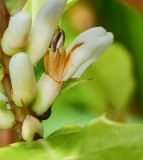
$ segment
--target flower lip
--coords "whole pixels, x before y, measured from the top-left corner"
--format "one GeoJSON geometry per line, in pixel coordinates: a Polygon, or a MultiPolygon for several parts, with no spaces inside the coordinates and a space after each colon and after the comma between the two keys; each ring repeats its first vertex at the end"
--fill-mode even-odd
{"type": "Polygon", "coordinates": [[[90,64],[97,60],[99,56],[101,56],[104,51],[108,48],[113,41],[113,34],[109,32],[104,32],[104,30],[101,31],[100,34],[97,32],[96,27],[95,29],[91,29],[84,32],[75,39],[68,48],[67,50],[67,54],[71,56],[70,57],[68,64],[67,63],[66,68],[64,76],[63,81],[65,81],[70,78],[79,78],[81,75],[90,64]],[[77,47],[73,50],[74,46],[78,43],[81,43],[79,42],[83,43],[81,46],[77,47]],[[94,36],[92,35],[90,40],[88,36],[89,34],[89,37],[94,30],[94,36]],[[72,53],[71,55],[71,51],[72,49],[72,53]],[[76,77],[75,75],[76,73],[76,77]]]}
{"type": "Polygon", "coordinates": [[[85,43],[89,41],[93,40],[97,37],[100,37],[106,34],[107,33],[105,29],[102,27],[93,27],[95,28],[91,28],[85,31],[80,34],[74,39],[66,50],[67,52],[67,54],[69,54],[71,49],[74,48],[75,45],[83,42],[85,43]]]}

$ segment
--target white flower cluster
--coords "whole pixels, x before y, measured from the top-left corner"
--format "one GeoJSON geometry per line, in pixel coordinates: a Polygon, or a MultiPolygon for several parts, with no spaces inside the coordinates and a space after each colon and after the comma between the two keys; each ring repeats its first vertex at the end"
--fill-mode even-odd
{"type": "MultiPolygon", "coordinates": [[[[92,28],[82,33],[71,43],[67,49],[64,49],[63,43],[64,39],[64,32],[60,29],[58,29],[58,25],[64,11],[66,4],[66,0],[49,0],[39,12],[37,16],[33,25],[32,25],[31,21],[31,16],[26,11],[21,11],[13,15],[10,19],[9,24],[1,40],[1,44],[3,52],[7,55],[11,57],[10,61],[9,66],[10,77],[12,85],[12,89],[11,93],[13,102],[19,107],[23,107],[27,106],[31,107],[32,111],[39,116],[43,115],[49,108],[53,102],[60,92],[62,86],[64,81],[66,81],[70,78],[79,78],[89,65],[97,60],[100,55],[104,52],[113,41],[113,34],[100,27],[92,28]],[[44,57],[45,71],[37,83],[34,72],[34,67],[37,62],[44,57]],[[52,49],[49,52],[49,47],[52,49]]],[[[22,127],[22,136],[24,140],[29,141],[33,140],[34,134],[37,133],[42,136],[43,132],[42,126],[38,119],[32,116],[27,115],[22,127]]],[[[7,128],[12,126],[14,123],[14,117],[13,114],[9,120],[9,124],[7,128]]],[[[1,126],[1,114],[5,115],[4,111],[0,108],[0,128],[4,128],[5,124],[1,126]]],[[[3,97],[0,94],[0,100],[5,101],[3,97]]]]}

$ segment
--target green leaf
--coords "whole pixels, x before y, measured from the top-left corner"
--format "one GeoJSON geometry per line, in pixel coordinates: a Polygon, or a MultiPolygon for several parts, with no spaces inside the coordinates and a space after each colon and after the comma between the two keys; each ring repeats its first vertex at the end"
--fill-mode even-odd
{"type": "Polygon", "coordinates": [[[59,97],[58,99],[54,105],[52,106],[52,110],[51,115],[48,119],[42,122],[42,123],[44,127],[44,137],[48,137],[49,135],[62,128],[68,125],[72,125],[75,124],[82,127],[84,126],[93,119],[96,117],[90,113],[83,111],[65,102],[61,99],[59,97]]]}
{"type": "Polygon", "coordinates": [[[48,138],[44,140],[41,140],[30,143],[20,143],[14,144],[5,148],[0,149],[0,159],[12,160],[10,159],[17,160],[17,159],[24,160],[39,160],[43,159],[50,160],[127,160],[125,159],[134,160],[142,160],[143,158],[142,150],[143,146],[143,125],[119,124],[106,119],[105,117],[101,117],[91,122],[83,128],[75,127],[77,126],[72,126],[66,127],[60,130],[53,134],[48,138]]]}

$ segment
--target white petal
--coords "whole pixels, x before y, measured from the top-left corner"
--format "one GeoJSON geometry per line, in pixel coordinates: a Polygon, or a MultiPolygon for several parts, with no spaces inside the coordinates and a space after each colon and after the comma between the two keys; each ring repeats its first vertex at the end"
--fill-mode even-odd
{"type": "Polygon", "coordinates": [[[80,66],[80,68],[75,72],[77,73],[73,74],[71,78],[79,78],[89,66],[91,64],[96,61],[96,57],[94,56],[88,60],[86,61],[88,62],[86,62],[80,66]]]}
{"type": "Polygon", "coordinates": [[[104,28],[100,27],[94,27],[96,28],[91,28],[82,33],[78,36],[73,41],[67,49],[67,53],[69,53],[69,52],[75,45],[83,42],[87,42],[92,39],[95,39],[96,37],[100,37],[106,34],[106,30],[104,28]]]}
{"type": "MultiPolygon", "coordinates": [[[[95,39],[92,39],[86,42],[81,46],[74,50],[69,61],[68,68],[68,69],[63,80],[65,81],[66,80],[73,76],[81,66],[94,56],[96,60],[104,51],[105,51],[112,42],[113,40],[113,34],[108,32],[104,35],[100,37],[95,37],[95,39]]],[[[86,69],[85,66],[87,67],[88,66],[87,63],[84,67],[84,71],[86,69]]]]}
{"type": "Polygon", "coordinates": [[[26,43],[26,39],[29,32],[30,31],[31,23],[32,22],[30,14],[24,11],[20,11],[22,12],[19,12],[12,17],[11,17],[8,28],[6,30],[3,36],[1,41],[2,47],[3,52],[8,55],[11,56],[22,50],[26,43]]]}
{"type": "Polygon", "coordinates": [[[35,21],[29,38],[29,42],[28,46],[27,51],[29,54],[33,64],[37,63],[44,55],[48,49],[51,41],[56,30],[61,17],[64,11],[65,5],[66,7],[66,1],[68,0],[48,0],[48,1],[40,11],[35,21]]]}
{"type": "Polygon", "coordinates": [[[13,100],[17,106],[21,106],[20,107],[29,105],[35,97],[37,89],[36,80],[35,78],[33,66],[28,55],[22,52],[13,56],[10,61],[9,67],[10,75],[12,86],[12,96],[13,100]]]}
{"type": "Polygon", "coordinates": [[[38,88],[37,95],[35,99],[35,100],[32,105],[32,109],[37,115],[41,115],[45,113],[51,106],[53,102],[59,93],[61,89],[62,84],[57,82],[48,76],[49,75],[43,74],[40,79],[38,83],[38,88]]]}
{"type": "Polygon", "coordinates": [[[22,128],[22,138],[26,141],[31,142],[34,138],[35,134],[38,133],[42,138],[43,134],[43,127],[39,120],[32,116],[28,115],[27,115],[23,123],[22,128]]]}

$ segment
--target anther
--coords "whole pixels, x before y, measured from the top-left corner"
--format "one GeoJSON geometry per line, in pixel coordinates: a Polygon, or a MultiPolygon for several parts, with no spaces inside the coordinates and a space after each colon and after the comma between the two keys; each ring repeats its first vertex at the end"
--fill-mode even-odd
{"type": "Polygon", "coordinates": [[[65,38],[65,34],[63,29],[58,28],[58,29],[55,34],[51,43],[51,47],[54,52],[58,50],[64,46],[65,38]]]}

